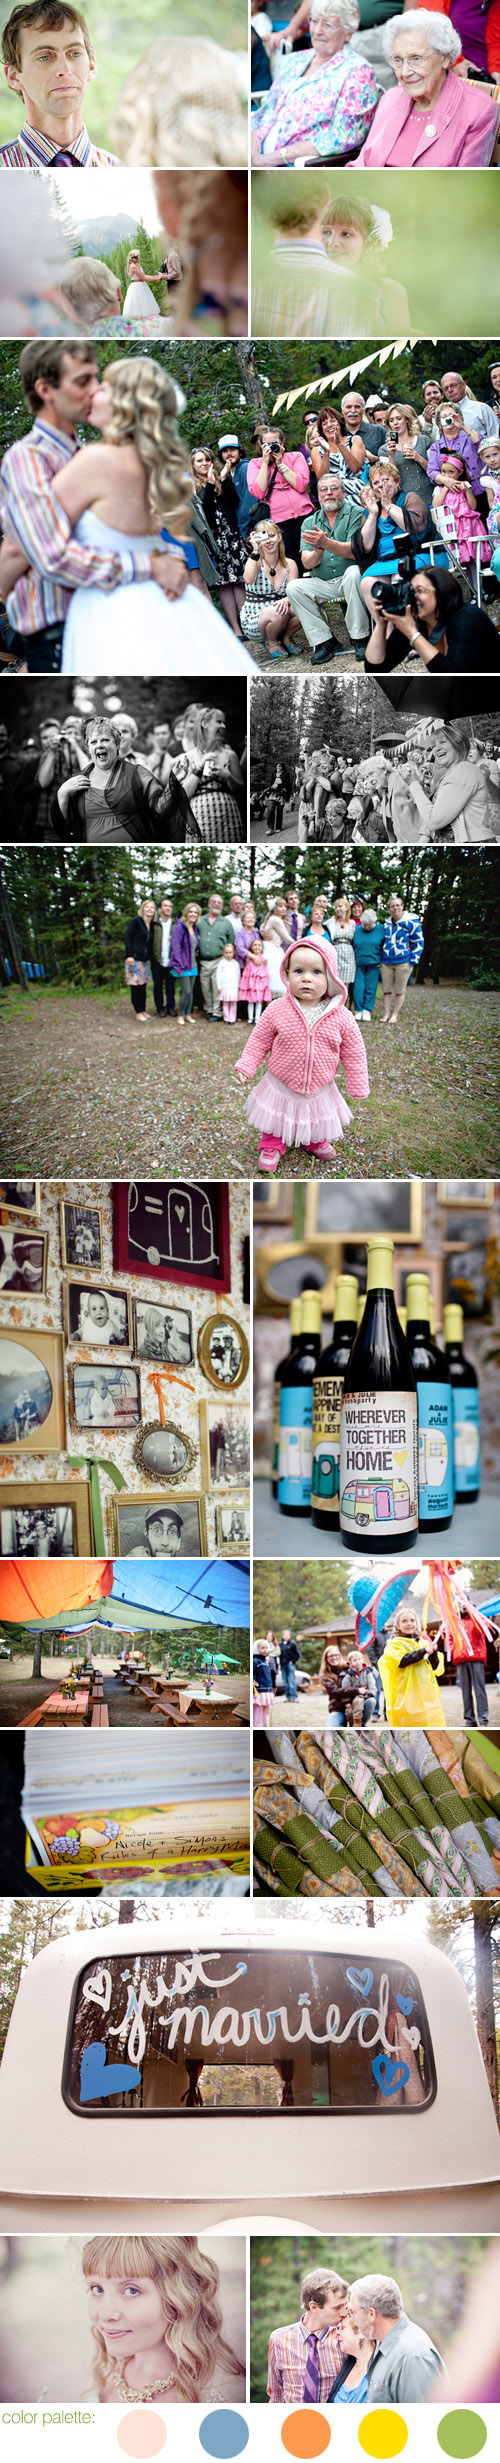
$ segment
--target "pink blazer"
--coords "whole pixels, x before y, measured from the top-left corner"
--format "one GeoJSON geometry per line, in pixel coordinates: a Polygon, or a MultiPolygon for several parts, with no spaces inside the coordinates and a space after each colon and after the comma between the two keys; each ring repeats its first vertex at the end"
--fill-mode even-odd
{"type": "Polygon", "coordinates": [[[307,945],[319,951],[327,967],[332,1005],[310,1028],[287,982],[289,962],[298,945],[286,952],[280,972],[286,988],[284,996],[267,1008],[253,1030],[235,1069],[243,1078],[251,1078],[268,1055],[272,1074],[282,1079],[289,1088],[300,1093],[317,1091],[335,1077],[342,1060],[348,1094],[364,1098],[370,1093],[365,1048],[359,1027],[345,1007],[347,995],[345,986],[340,984],[334,952],[328,945],[310,936],[307,945]]]}
{"type": "Polygon", "coordinates": [[[425,167],[488,166],[498,126],[499,108],[493,97],[450,71],[438,99],[427,114],[414,111],[411,100],[397,84],[384,94],[377,107],[371,129],[356,160],[356,167],[418,166],[425,167]]]}

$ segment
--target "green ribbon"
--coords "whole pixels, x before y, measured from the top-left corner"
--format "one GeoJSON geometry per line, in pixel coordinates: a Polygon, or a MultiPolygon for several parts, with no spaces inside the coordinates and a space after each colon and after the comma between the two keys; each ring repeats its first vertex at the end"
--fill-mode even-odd
{"type": "Polygon", "coordinates": [[[107,1553],[104,1534],[104,1529],[98,1473],[100,1469],[110,1478],[114,1486],[118,1491],[126,1487],[126,1479],[112,1462],[104,1458],[71,1457],[67,1456],[69,1468],[83,1468],[86,1472],[90,1487],[91,1509],[95,1553],[97,1557],[105,1557],[107,1553]]]}

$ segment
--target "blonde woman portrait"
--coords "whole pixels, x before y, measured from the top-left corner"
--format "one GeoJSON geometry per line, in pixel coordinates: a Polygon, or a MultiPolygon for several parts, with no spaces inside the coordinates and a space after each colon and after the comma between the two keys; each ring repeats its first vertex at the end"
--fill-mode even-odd
{"type": "MultiPolygon", "coordinates": [[[[89,406],[89,419],[103,440],[77,451],[55,481],[53,493],[65,513],[75,540],[111,553],[132,551],[134,559],[168,548],[172,575],[167,594],[155,581],[130,579],[111,591],[92,583],[74,590],[63,633],[62,672],[73,675],[115,672],[184,675],[249,672],[249,655],[200,589],[196,552],[190,538],[190,510],[194,484],[186,469],[187,455],[176,421],[186,402],[172,379],[154,359],[135,357],[109,365],[101,384],[97,378],[89,406]],[[186,586],[186,563],[191,575],[186,586]]],[[[4,589],[9,592],[22,571],[29,570],[29,559],[3,548],[4,589]]]]}
{"type": "MultiPolygon", "coordinates": [[[[219,2272],[213,2258],[203,2253],[195,2236],[164,2238],[135,2235],[92,2237],[83,2246],[82,2263],[94,2353],[93,2390],[100,2403],[202,2403],[208,2400],[232,2402],[245,2401],[245,2365],[224,2335],[219,2272]]],[[[244,2281],[243,2277],[241,2311],[241,2341],[244,2345],[244,2281]]]]}

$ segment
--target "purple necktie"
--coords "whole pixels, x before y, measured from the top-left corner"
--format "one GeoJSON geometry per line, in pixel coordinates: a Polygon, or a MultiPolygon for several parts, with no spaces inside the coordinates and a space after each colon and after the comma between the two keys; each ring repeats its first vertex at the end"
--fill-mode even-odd
{"type": "Polygon", "coordinates": [[[318,2337],[313,2333],[307,2340],[307,2358],[303,2391],[303,2402],[316,2402],[318,2398],[320,2377],[318,2358],[318,2337]]]}
{"type": "Polygon", "coordinates": [[[80,167],[72,153],[63,151],[59,151],[53,156],[50,168],[54,169],[58,167],[65,168],[73,168],[80,167]]]}

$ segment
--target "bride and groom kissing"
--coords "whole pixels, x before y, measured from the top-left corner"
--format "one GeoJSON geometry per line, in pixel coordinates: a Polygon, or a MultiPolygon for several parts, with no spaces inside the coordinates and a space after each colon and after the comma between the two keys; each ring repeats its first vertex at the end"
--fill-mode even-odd
{"type": "Polygon", "coordinates": [[[190,504],[194,485],[187,468],[188,454],[176,423],[186,403],[174,381],[154,357],[123,356],[109,365],[99,382],[96,353],[89,341],[30,341],[20,354],[20,377],[34,423],[28,434],[9,448],[2,462],[0,501],[0,591],[18,639],[19,656],[30,672],[205,674],[251,673],[250,656],[213,606],[201,580],[196,547],[190,535],[190,504]],[[80,446],[76,426],[91,423],[101,441],[80,446]]]}

